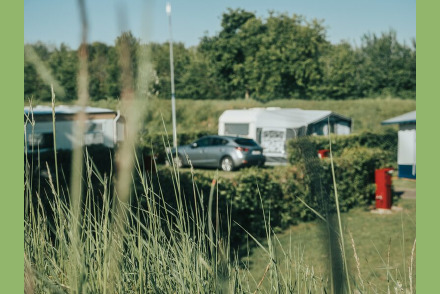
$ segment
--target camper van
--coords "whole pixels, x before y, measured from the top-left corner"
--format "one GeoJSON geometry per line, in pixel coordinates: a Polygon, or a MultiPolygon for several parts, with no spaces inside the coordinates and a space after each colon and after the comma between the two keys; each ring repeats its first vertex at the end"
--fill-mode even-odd
{"type": "Polygon", "coordinates": [[[57,150],[71,150],[75,147],[82,146],[98,145],[113,148],[117,146],[119,142],[124,141],[124,131],[125,121],[118,111],[114,111],[109,109],[90,107],[85,107],[84,112],[86,116],[85,125],[85,131],[82,142],[78,142],[74,135],[74,130],[77,126],[78,120],[78,114],[81,108],[78,106],[66,106],[62,105],[54,107],[54,113],[51,107],[47,106],[25,107],[24,112],[25,138],[25,151],[29,153],[34,152],[45,152],[54,148],[53,113],[55,116],[55,140],[57,150]]]}
{"type": "Polygon", "coordinates": [[[227,110],[220,116],[218,133],[219,135],[240,136],[254,139],[259,145],[263,147],[267,163],[276,162],[286,163],[287,159],[286,142],[290,139],[301,136],[310,135],[326,135],[330,133],[346,135],[351,133],[351,127],[352,123],[351,119],[327,110],[305,110],[297,108],[289,108],[270,107],[266,108],[256,108],[236,110],[227,110]]]}

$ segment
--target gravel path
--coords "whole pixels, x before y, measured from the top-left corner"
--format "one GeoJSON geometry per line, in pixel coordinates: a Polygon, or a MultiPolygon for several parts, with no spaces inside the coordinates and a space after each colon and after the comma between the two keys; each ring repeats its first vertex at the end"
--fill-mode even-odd
{"type": "Polygon", "coordinates": [[[402,193],[401,196],[402,199],[416,199],[416,189],[400,189],[396,188],[396,192],[400,194],[401,193],[402,193]]]}

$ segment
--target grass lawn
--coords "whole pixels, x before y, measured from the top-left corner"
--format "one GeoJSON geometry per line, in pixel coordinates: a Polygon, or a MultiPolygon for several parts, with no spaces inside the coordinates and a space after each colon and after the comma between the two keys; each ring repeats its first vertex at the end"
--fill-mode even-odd
{"type": "MultiPolygon", "coordinates": [[[[411,261],[411,255],[416,236],[416,201],[412,199],[401,199],[395,204],[399,209],[390,214],[374,214],[365,208],[356,208],[342,215],[342,220],[349,271],[350,276],[355,278],[358,282],[363,282],[369,292],[386,293],[389,284],[392,293],[397,280],[402,284],[404,289],[409,289],[409,268],[411,261]],[[359,262],[360,277],[353,247],[353,241],[359,262]]],[[[279,260],[278,266],[285,273],[291,270],[294,274],[296,269],[288,268],[302,265],[319,277],[328,278],[325,227],[318,221],[303,223],[292,227],[274,238],[276,256],[279,260]],[[286,264],[286,255],[293,259],[290,265],[286,264]]],[[[249,262],[250,274],[258,282],[264,274],[268,259],[267,254],[260,248],[256,248],[244,263],[249,262]]],[[[415,290],[415,254],[413,255],[413,286],[415,290]]],[[[264,281],[262,285],[268,284],[264,281]]]]}
{"type": "Polygon", "coordinates": [[[394,177],[392,177],[392,182],[395,189],[396,190],[404,190],[402,189],[415,190],[416,188],[416,180],[411,179],[399,178],[396,176],[394,177]]]}

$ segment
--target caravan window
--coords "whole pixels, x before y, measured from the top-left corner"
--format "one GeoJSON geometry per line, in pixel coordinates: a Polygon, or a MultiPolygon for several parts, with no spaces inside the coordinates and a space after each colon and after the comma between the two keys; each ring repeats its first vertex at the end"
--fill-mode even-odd
{"type": "Polygon", "coordinates": [[[286,130],[286,141],[297,137],[297,131],[295,129],[291,129],[289,128],[287,129],[286,130]]]}
{"type": "Polygon", "coordinates": [[[256,139],[257,143],[261,144],[262,128],[257,128],[256,131],[256,139]]]}
{"type": "Polygon", "coordinates": [[[248,135],[249,133],[249,124],[243,123],[225,123],[225,135],[248,135]]]}

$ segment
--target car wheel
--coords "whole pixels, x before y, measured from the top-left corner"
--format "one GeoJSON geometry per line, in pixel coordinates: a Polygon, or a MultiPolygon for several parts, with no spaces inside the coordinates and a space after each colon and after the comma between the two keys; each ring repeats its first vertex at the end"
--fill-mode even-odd
{"type": "Polygon", "coordinates": [[[228,156],[222,158],[220,166],[223,171],[233,171],[235,167],[234,168],[234,164],[232,158],[228,156]]]}

